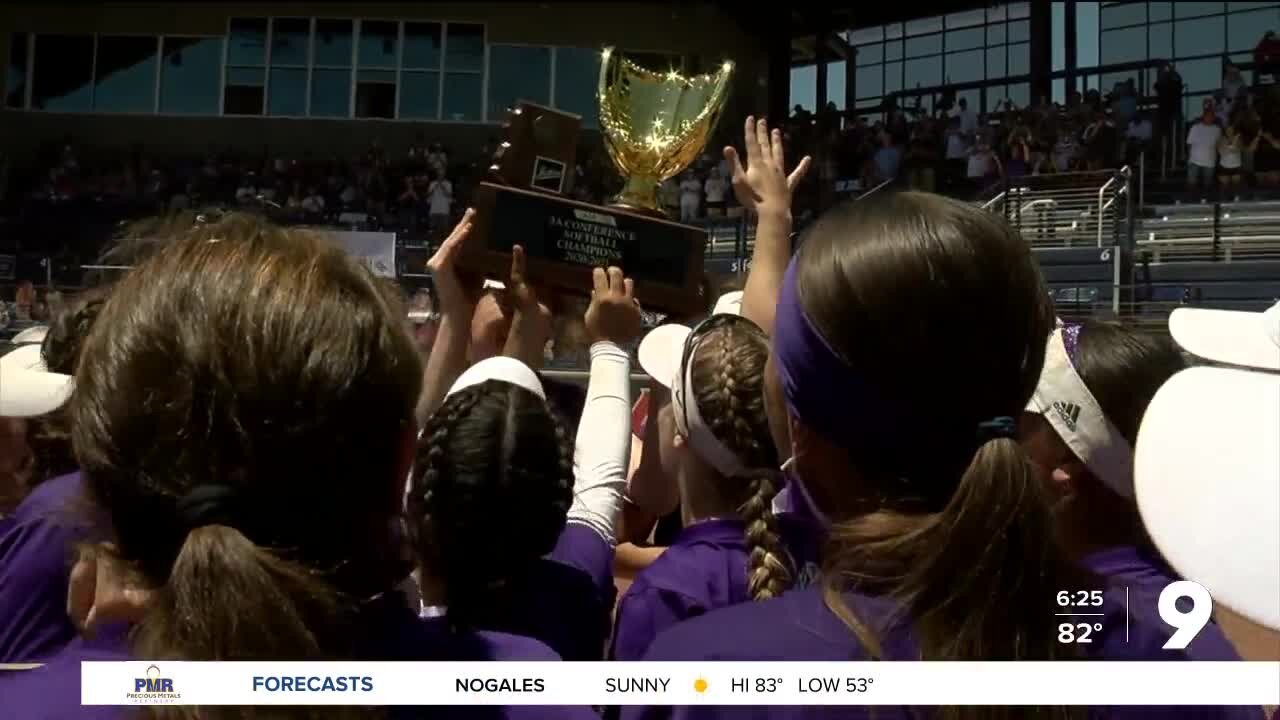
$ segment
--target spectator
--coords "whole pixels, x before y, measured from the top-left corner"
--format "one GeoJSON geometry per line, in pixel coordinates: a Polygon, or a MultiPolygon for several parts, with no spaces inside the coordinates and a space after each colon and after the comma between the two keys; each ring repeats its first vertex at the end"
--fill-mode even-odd
{"type": "Polygon", "coordinates": [[[946,160],[948,180],[948,184],[953,187],[959,186],[966,176],[967,161],[970,149],[969,137],[961,128],[961,121],[958,116],[954,116],[949,119],[945,133],[946,143],[946,160]]]}
{"type": "Polygon", "coordinates": [[[398,217],[401,227],[412,229],[417,227],[417,209],[421,202],[414,186],[414,177],[406,175],[404,179],[404,188],[397,199],[398,217]]]}
{"type": "Polygon", "coordinates": [[[989,183],[1000,178],[1004,174],[998,157],[987,140],[981,138],[977,144],[970,152],[967,165],[967,177],[970,193],[981,191],[987,187],[989,183]]]}
{"type": "Polygon", "coordinates": [[[1234,107],[1235,102],[1241,98],[1245,93],[1247,89],[1247,85],[1239,68],[1232,61],[1225,62],[1222,79],[1222,89],[1229,103],[1234,107]]]}
{"type": "Polygon", "coordinates": [[[325,210],[326,203],[324,197],[319,193],[315,187],[311,187],[307,196],[302,202],[301,206],[304,211],[311,215],[321,215],[325,210]]]}
{"type": "Polygon", "coordinates": [[[1153,136],[1153,128],[1148,111],[1143,111],[1137,115],[1128,128],[1125,135],[1127,143],[1127,162],[1134,164],[1141,153],[1148,149],[1153,136]]]}
{"type": "Polygon", "coordinates": [[[1080,146],[1076,139],[1074,128],[1068,125],[1060,134],[1053,147],[1052,158],[1054,168],[1056,172],[1070,172],[1075,170],[1075,164],[1080,152],[1080,146]]]}
{"type": "Polygon", "coordinates": [[[680,185],[681,194],[680,199],[680,217],[682,222],[689,222],[699,219],[699,207],[703,193],[702,182],[698,180],[693,170],[687,170],[680,185]]]}
{"type": "Polygon", "coordinates": [[[1161,68],[1155,84],[1157,99],[1157,113],[1155,133],[1162,143],[1162,148],[1164,138],[1177,135],[1177,121],[1182,117],[1182,103],[1183,79],[1171,63],[1165,63],[1161,68]]]}
{"type": "MultiPolygon", "coordinates": [[[[664,181],[659,188],[659,199],[663,209],[670,218],[680,218],[680,199],[681,191],[679,182],[674,176],[664,181]]],[[[585,183],[581,182],[574,187],[578,188],[585,187],[585,183]]]]}
{"type": "Polygon", "coordinates": [[[1115,125],[1101,109],[1094,112],[1093,122],[1085,129],[1082,138],[1086,152],[1085,156],[1088,169],[1092,171],[1100,170],[1112,165],[1114,161],[1117,144],[1117,133],[1115,125]]]}
{"type": "Polygon", "coordinates": [[[1030,174],[1031,168],[1028,161],[1029,154],[1028,145],[1024,142],[1019,141],[1014,143],[1011,148],[1008,161],[1004,165],[1004,174],[1006,178],[1011,179],[1019,178],[1030,174]]]}
{"type": "MultiPolygon", "coordinates": [[[[444,176],[443,171],[434,171],[433,179],[428,188],[427,194],[429,207],[429,227],[433,238],[440,238],[449,230],[451,213],[454,197],[453,184],[444,176]]],[[[436,153],[435,165],[441,164],[443,156],[443,149],[436,153]]],[[[429,160],[428,165],[434,164],[429,160]]]]}
{"type": "Polygon", "coordinates": [[[723,217],[726,209],[726,199],[730,183],[723,176],[719,166],[713,165],[709,172],[709,176],[704,185],[707,213],[707,217],[723,217]]]}
{"type": "Polygon", "coordinates": [[[1253,55],[1256,74],[1275,74],[1280,67],[1280,40],[1274,30],[1267,30],[1255,48],[1253,55]]]}
{"type": "Polygon", "coordinates": [[[912,189],[928,192],[934,192],[936,187],[936,166],[939,160],[937,141],[931,120],[922,120],[912,133],[903,162],[909,184],[912,189]]]}
{"type": "Polygon", "coordinates": [[[1243,144],[1238,123],[1232,123],[1226,127],[1218,141],[1218,161],[1219,165],[1218,174],[1219,182],[1225,193],[1239,187],[1242,177],[1243,155],[1243,144]]]}
{"type": "Polygon", "coordinates": [[[1217,162],[1218,145],[1222,132],[1217,124],[1211,101],[1206,100],[1200,120],[1188,132],[1187,143],[1189,150],[1187,169],[1187,187],[1190,192],[1201,188],[1207,191],[1213,184],[1213,177],[1217,162]]]}
{"type": "Polygon", "coordinates": [[[966,98],[961,98],[958,103],[958,108],[955,115],[960,121],[960,128],[963,133],[974,133],[978,128],[978,117],[976,112],[969,109],[966,98]]]}
{"type": "Polygon", "coordinates": [[[252,203],[255,199],[257,194],[256,180],[255,175],[252,171],[248,171],[243,177],[235,193],[235,199],[238,204],[245,205],[252,203]]]}
{"type": "Polygon", "coordinates": [[[868,180],[867,185],[873,187],[881,183],[896,179],[902,164],[902,149],[896,144],[893,134],[886,130],[881,132],[879,139],[881,146],[875,153],[871,167],[872,173],[868,180]]]}

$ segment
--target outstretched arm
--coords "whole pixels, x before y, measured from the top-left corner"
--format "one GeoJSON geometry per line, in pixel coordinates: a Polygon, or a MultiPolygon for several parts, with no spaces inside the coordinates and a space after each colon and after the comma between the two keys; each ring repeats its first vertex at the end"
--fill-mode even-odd
{"type": "Polygon", "coordinates": [[[432,276],[441,307],[441,318],[437,336],[424,371],[423,386],[415,414],[419,429],[423,427],[428,419],[442,403],[450,387],[465,369],[471,322],[475,309],[475,301],[465,288],[458,274],[455,263],[464,242],[471,231],[474,210],[468,209],[461,220],[427,264],[432,276]]]}

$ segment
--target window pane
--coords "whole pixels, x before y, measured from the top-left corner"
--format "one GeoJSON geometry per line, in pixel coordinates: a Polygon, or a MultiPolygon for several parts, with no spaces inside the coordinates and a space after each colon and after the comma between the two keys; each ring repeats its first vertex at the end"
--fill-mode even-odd
{"type": "Polygon", "coordinates": [[[876,64],[883,61],[883,44],[872,44],[863,46],[857,48],[856,60],[858,65],[862,66],[876,64]]]}
{"type": "Polygon", "coordinates": [[[584,48],[557,48],[555,94],[554,102],[555,106],[566,111],[581,115],[584,127],[594,128],[598,126],[598,111],[596,97],[600,60],[600,52],[594,49],[584,48]]]}
{"type": "Polygon", "coordinates": [[[273,68],[270,73],[268,114],[278,116],[289,116],[300,117],[306,114],[306,70],[301,68],[273,68]]]}
{"type": "Polygon", "coordinates": [[[437,23],[405,23],[403,63],[405,68],[438,68],[440,64],[441,42],[441,26],[437,23]]]}
{"type": "Polygon", "coordinates": [[[942,50],[942,34],[910,38],[906,39],[906,53],[907,57],[915,57],[925,55],[940,53],[942,50]]]}
{"type": "Polygon", "coordinates": [[[355,115],[362,118],[395,118],[396,85],[392,83],[378,82],[365,82],[363,76],[357,84],[356,104],[355,115]]]}
{"type": "Polygon", "coordinates": [[[401,73],[401,86],[403,91],[401,95],[399,118],[433,119],[438,118],[439,72],[414,72],[406,71],[401,73]]]}
{"type": "Polygon", "coordinates": [[[1275,2],[1227,2],[1228,11],[1250,10],[1257,9],[1264,7],[1277,5],[1275,2]]]}
{"type": "Polygon", "coordinates": [[[45,110],[69,112],[90,110],[93,54],[93,36],[48,35],[42,34],[36,37],[32,94],[32,108],[45,110]]]}
{"type": "Polygon", "coordinates": [[[395,68],[397,56],[398,23],[381,21],[362,21],[360,30],[359,61],[359,67],[395,68]]]}
{"type": "Polygon", "coordinates": [[[1021,44],[1008,46],[1009,53],[1008,62],[1008,76],[1014,76],[1029,74],[1029,43],[1023,43],[1021,44]]]}
{"type": "Polygon", "coordinates": [[[1127,2],[1118,5],[1103,6],[1101,10],[1100,23],[1103,30],[1133,25],[1146,23],[1146,2],[1127,2]]]}
{"type": "Polygon", "coordinates": [[[986,69],[987,79],[996,79],[1005,77],[1007,73],[1006,62],[1006,46],[995,47],[986,50],[986,59],[987,65],[986,69]]]}
{"type": "Polygon", "coordinates": [[[885,26],[885,36],[886,40],[896,39],[903,37],[903,28],[901,23],[894,23],[885,26]]]}
{"type": "Polygon", "coordinates": [[[1260,40],[1264,32],[1268,30],[1280,30],[1280,8],[1272,8],[1236,14],[1228,16],[1228,51],[1235,51],[1252,50],[1260,40]]]}
{"type": "Polygon", "coordinates": [[[163,56],[161,71],[160,113],[216,114],[218,110],[218,96],[222,55],[222,40],[218,38],[194,38],[164,37],[162,46],[163,56]]]}
{"type": "MultiPolygon", "coordinates": [[[[482,80],[481,75],[470,73],[446,73],[445,80],[442,119],[452,121],[479,121],[481,117],[481,92],[482,80]]],[[[453,57],[451,49],[449,57],[453,57]]]]}
{"type": "Polygon", "coordinates": [[[990,46],[1004,44],[1006,41],[1006,23],[999,23],[987,27],[987,44],[990,46]]]}
{"type": "Polygon", "coordinates": [[[903,63],[899,62],[894,62],[885,64],[884,93],[887,94],[899,91],[903,89],[903,63]]]}
{"type": "Polygon", "coordinates": [[[1174,50],[1179,57],[1213,54],[1223,52],[1224,20],[1222,16],[1175,22],[1174,50]]]}
{"type": "Polygon", "coordinates": [[[22,108],[25,100],[25,91],[27,72],[28,35],[24,33],[16,33],[11,35],[9,63],[6,72],[5,85],[6,97],[5,106],[15,108],[22,108]]]}
{"type": "Polygon", "coordinates": [[[156,37],[100,36],[98,40],[94,100],[94,110],[112,112],[153,112],[155,99],[156,37]]]}
{"type": "Polygon", "coordinates": [[[1100,34],[1100,62],[1104,64],[1121,63],[1142,60],[1146,59],[1146,41],[1147,29],[1142,26],[1105,31],[1100,34]]]}
{"type": "Polygon", "coordinates": [[[351,71],[347,70],[337,70],[317,69],[312,72],[311,85],[310,117],[349,117],[351,71]]]}
{"type": "Polygon", "coordinates": [[[1029,21],[1016,21],[1008,23],[1008,43],[1021,42],[1025,42],[1029,40],[1029,21]]]}
{"type": "Polygon", "coordinates": [[[951,14],[946,17],[946,26],[949,28],[967,27],[977,25],[982,25],[984,22],[984,11],[980,9],[966,11],[951,14]]]}
{"type": "Polygon", "coordinates": [[[314,63],[318,66],[350,67],[352,56],[352,20],[317,19],[316,24],[316,32],[314,42],[314,63]]]}
{"type": "MultiPolygon", "coordinates": [[[[473,25],[450,23],[447,27],[447,45],[446,68],[450,70],[481,70],[483,65],[484,45],[484,28],[480,25],[473,25]]],[[[451,80],[446,79],[446,95],[448,97],[451,80]]],[[[446,115],[451,106],[446,96],[446,115]]]]}
{"type": "Polygon", "coordinates": [[[941,57],[931,57],[911,60],[905,62],[904,79],[904,85],[906,89],[913,89],[917,87],[930,87],[942,84],[941,63],[941,57]]]}
{"type": "Polygon", "coordinates": [[[491,120],[504,117],[507,110],[522,99],[546,105],[550,104],[551,49],[546,47],[490,45],[490,56],[488,116],[491,120]]]}
{"type": "Polygon", "coordinates": [[[223,108],[224,114],[235,115],[262,115],[263,109],[265,71],[261,68],[236,68],[228,67],[226,73],[226,86],[224,90],[223,108]]]}
{"type": "Polygon", "coordinates": [[[792,107],[799,105],[811,111],[815,110],[816,96],[816,69],[814,65],[808,65],[797,67],[792,67],[790,73],[790,96],[789,103],[792,107]]]}
{"type": "Polygon", "coordinates": [[[845,61],[829,62],[827,78],[827,98],[829,103],[834,103],[837,109],[843,110],[845,106],[845,91],[846,69],[847,65],[845,61]]]}
{"type": "Polygon", "coordinates": [[[1030,6],[1028,2],[1021,2],[1019,3],[1015,3],[1008,6],[1008,15],[1009,19],[1028,18],[1030,14],[1030,6]]]}
{"type": "Polygon", "coordinates": [[[967,50],[983,47],[984,41],[984,30],[980,27],[947,32],[945,41],[947,52],[967,50]]]}
{"type": "Polygon", "coordinates": [[[227,61],[228,65],[251,66],[265,66],[265,49],[267,30],[267,18],[251,18],[247,19],[233,18],[230,22],[230,29],[227,61]]]}
{"type": "Polygon", "coordinates": [[[987,11],[987,22],[1002,21],[1007,19],[1006,7],[1002,5],[998,5],[993,7],[989,7],[987,11]]]}
{"type": "Polygon", "coordinates": [[[1224,2],[1196,2],[1181,0],[1177,2],[1173,3],[1175,9],[1176,17],[1181,18],[1194,17],[1223,12],[1224,6],[1224,2]]]}
{"type": "Polygon", "coordinates": [[[979,49],[960,53],[949,54],[946,56],[945,81],[949,83],[961,83],[982,80],[984,72],[984,50],[979,49]]]}
{"type": "MultiPolygon", "coordinates": [[[[1148,57],[1154,59],[1169,59],[1173,58],[1172,35],[1172,23],[1158,23],[1149,26],[1149,42],[1148,57]]],[[[1149,73],[1154,77],[1154,73],[1149,73]]]]}
{"type": "Polygon", "coordinates": [[[1186,87],[1186,91],[1191,93],[1217,90],[1221,85],[1222,64],[1219,56],[1197,60],[1184,60],[1176,63],[1176,69],[1182,77],[1186,87]]]}
{"type": "Polygon", "coordinates": [[[903,44],[901,40],[885,42],[885,61],[901,60],[903,57],[903,44]]]}
{"type": "Polygon", "coordinates": [[[1007,96],[1018,108],[1026,108],[1029,104],[1030,92],[1028,83],[1010,84],[1007,89],[1007,96]]]}
{"type": "Polygon", "coordinates": [[[937,32],[943,30],[943,20],[941,16],[913,20],[906,23],[906,34],[910,36],[937,32]]]}
{"type": "Polygon", "coordinates": [[[883,27],[874,27],[872,28],[864,28],[851,31],[849,37],[850,44],[856,45],[860,45],[868,43],[879,42],[883,39],[883,27]]]}
{"type": "Polygon", "coordinates": [[[866,67],[861,67],[857,69],[855,80],[856,86],[856,92],[859,98],[879,97],[883,92],[883,65],[878,65],[866,67]]]}
{"type": "Polygon", "coordinates": [[[1148,21],[1153,22],[1163,20],[1168,20],[1172,18],[1172,3],[1167,1],[1160,2],[1150,2],[1148,5],[1148,21]]]}
{"type": "Polygon", "coordinates": [[[307,65],[310,27],[310,21],[305,18],[275,18],[272,25],[271,62],[272,66],[288,65],[303,66],[307,65]]]}

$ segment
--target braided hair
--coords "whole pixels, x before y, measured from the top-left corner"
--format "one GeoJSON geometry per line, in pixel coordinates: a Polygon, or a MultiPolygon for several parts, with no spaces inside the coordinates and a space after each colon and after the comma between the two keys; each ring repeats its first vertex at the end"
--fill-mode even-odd
{"type": "Polygon", "coordinates": [[[553,549],[565,524],[573,493],[572,442],[564,424],[543,400],[527,390],[503,381],[491,380],[454,393],[428,421],[418,446],[407,509],[415,549],[428,571],[443,582],[449,621],[456,628],[473,627],[484,619],[498,615],[509,598],[505,590],[553,549]]]}
{"type": "Polygon", "coordinates": [[[763,331],[745,319],[738,318],[712,328],[698,338],[696,348],[690,360],[695,402],[701,415],[717,439],[737,455],[748,470],[733,477],[721,479],[721,496],[735,503],[746,526],[746,538],[749,550],[748,589],[755,600],[775,598],[790,586],[792,578],[788,557],[778,532],[771,502],[781,487],[778,456],[770,433],[764,405],[763,386],[764,366],[768,356],[768,341],[763,331]]]}

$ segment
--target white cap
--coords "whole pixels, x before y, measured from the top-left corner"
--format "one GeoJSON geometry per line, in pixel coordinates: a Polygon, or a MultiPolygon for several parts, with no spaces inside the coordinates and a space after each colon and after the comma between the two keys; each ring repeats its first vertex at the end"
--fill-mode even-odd
{"type": "Polygon", "coordinates": [[[25,329],[15,335],[10,342],[15,345],[30,344],[42,344],[49,330],[48,326],[42,325],[37,325],[25,329]]]}
{"type": "Polygon", "coordinates": [[[1144,416],[1135,453],[1135,493],[1143,521],[1158,548],[1180,574],[1205,586],[1216,601],[1257,623],[1280,631],[1280,372],[1280,302],[1264,313],[1256,313],[1179,308],[1170,317],[1170,334],[1188,353],[1237,367],[1194,367],[1176,374],[1156,393],[1144,416]]]}
{"type": "Polygon", "coordinates": [[[526,365],[518,360],[503,356],[495,356],[482,361],[468,368],[455,382],[448,392],[446,397],[472,386],[491,380],[503,381],[520,387],[545,400],[545,391],[536,373],[526,365]]]}
{"type": "Polygon", "coordinates": [[[50,413],[64,404],[71,394],[73,381],[72,376],[49,372],[42,358],[40,344],[23,344],[0,356],[0,417],[32,417],[50,413]]]}
{"type": "Polygon", "coordinates": [[[741,291],[731,291],[720,296],[717,300],[711,315],[724,314],[741,315],[741,307],[744,293],[741,291]]]}

